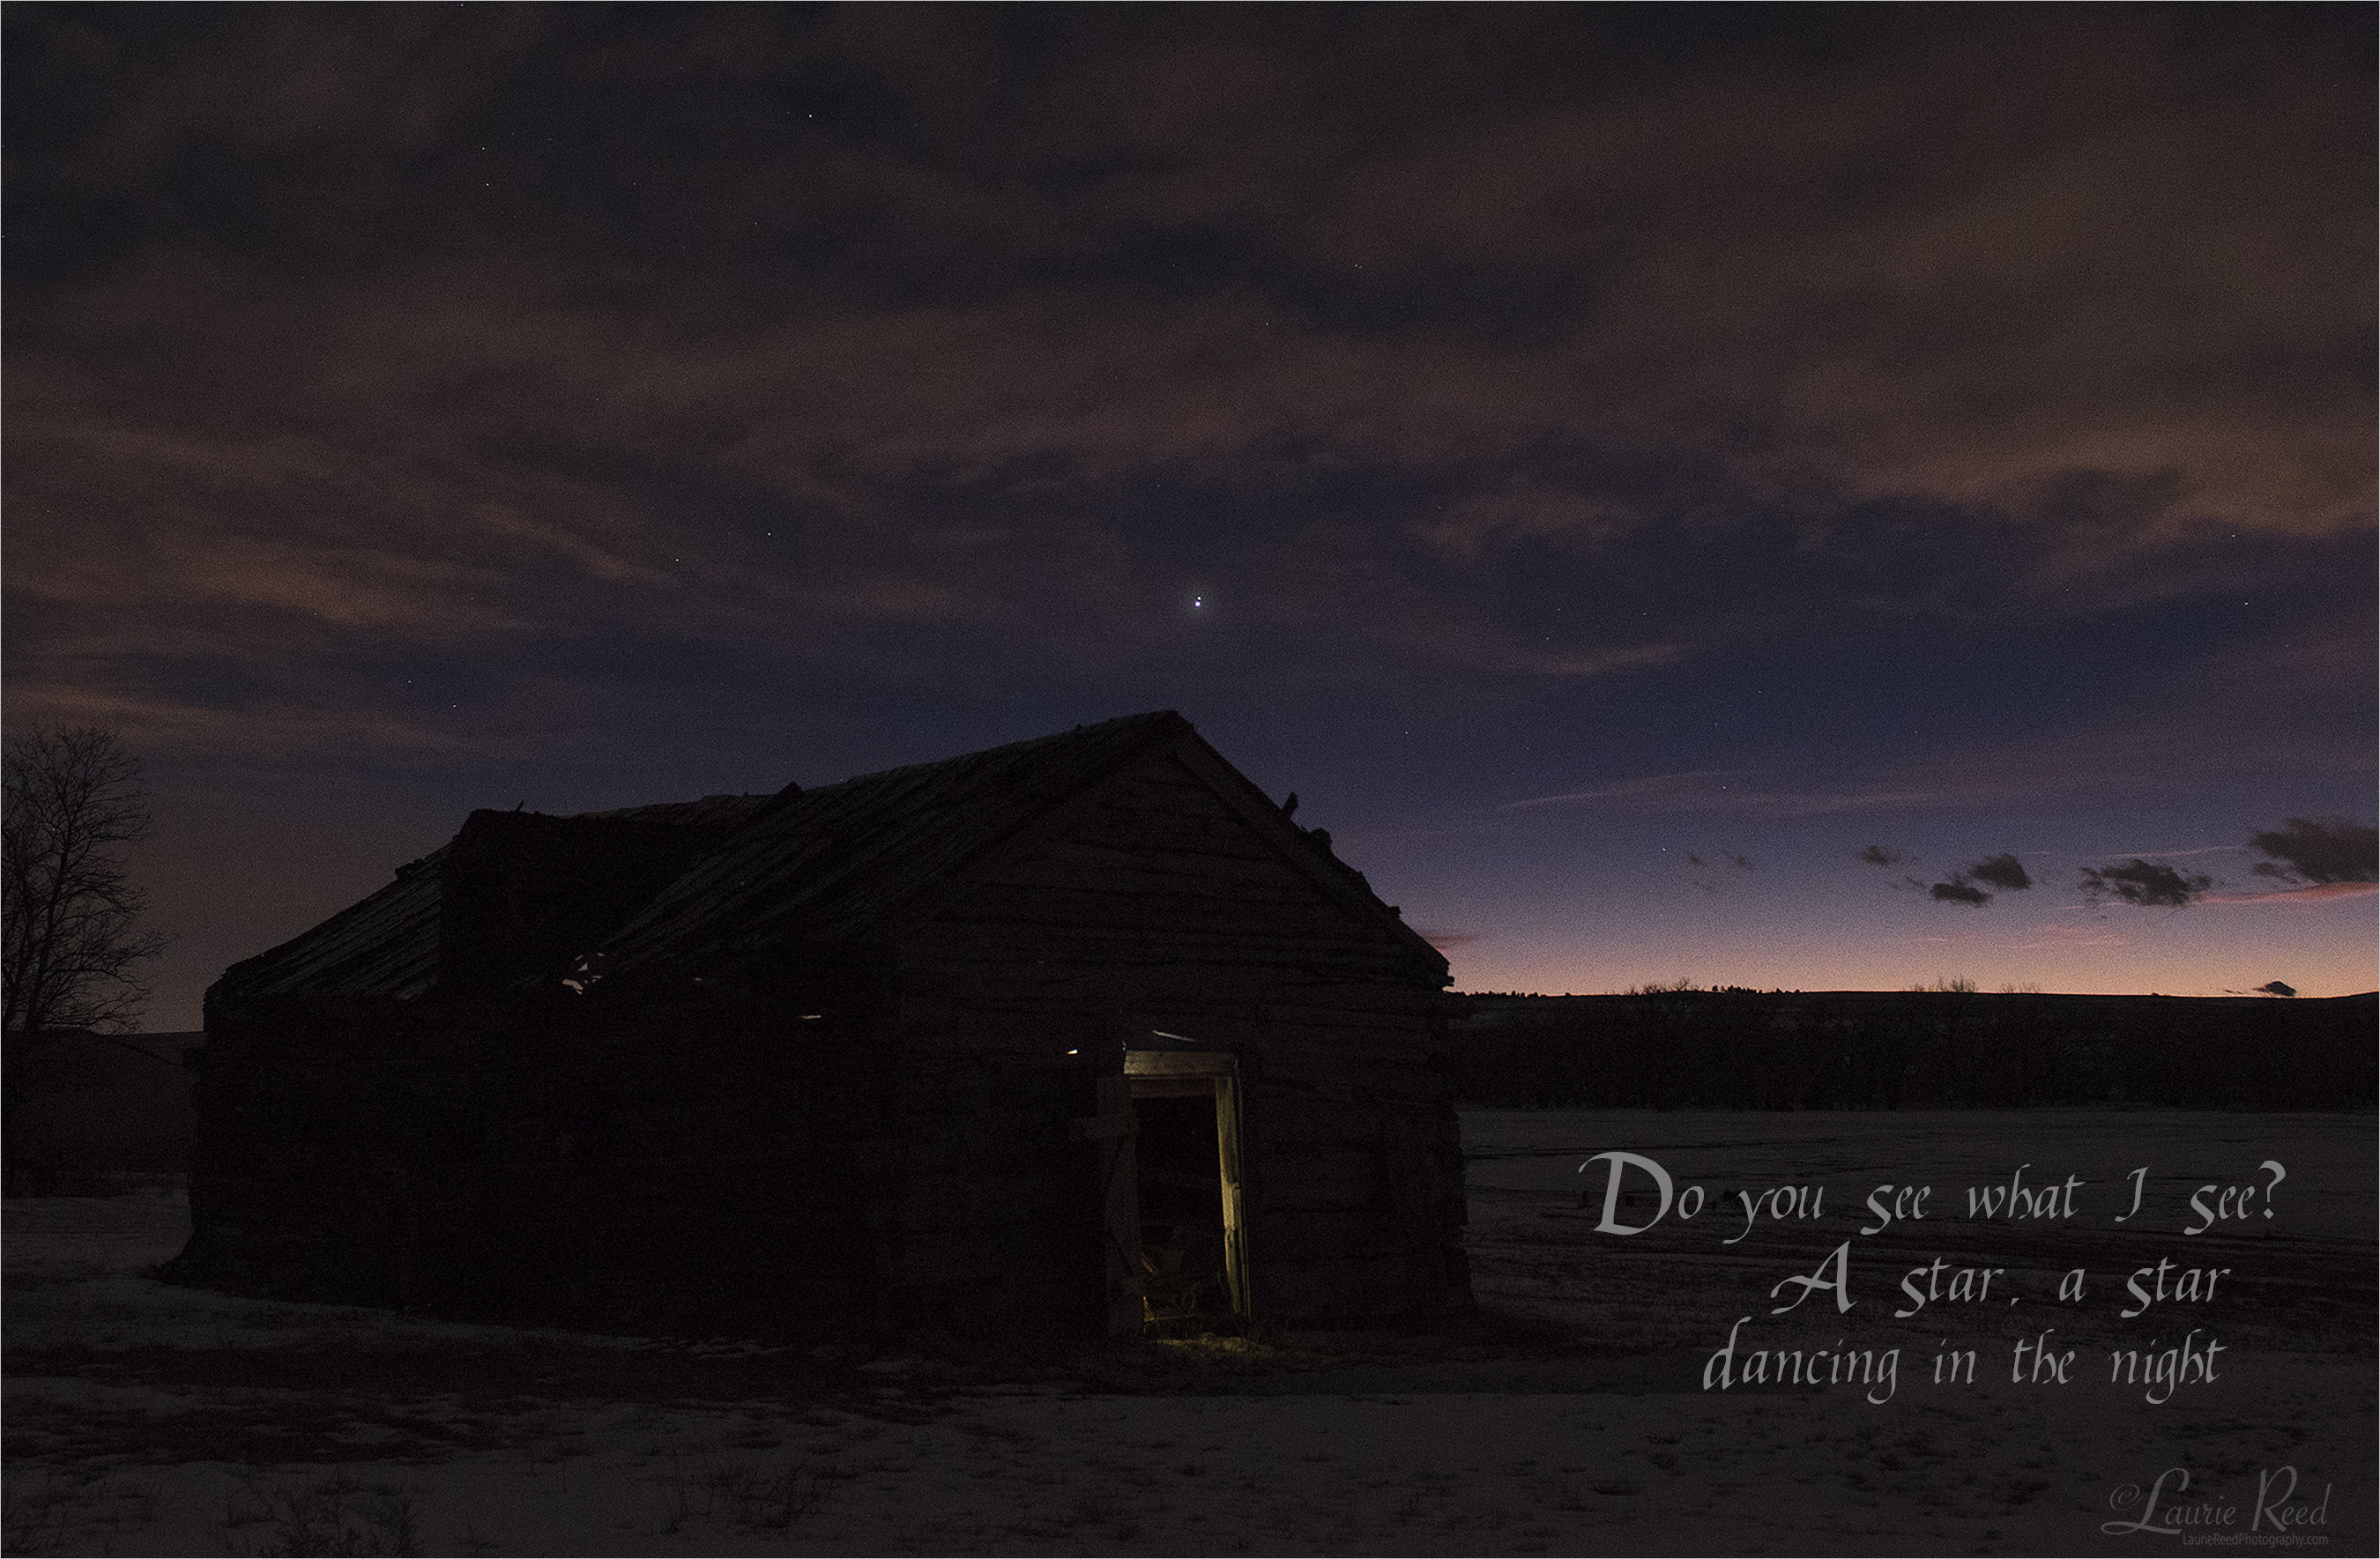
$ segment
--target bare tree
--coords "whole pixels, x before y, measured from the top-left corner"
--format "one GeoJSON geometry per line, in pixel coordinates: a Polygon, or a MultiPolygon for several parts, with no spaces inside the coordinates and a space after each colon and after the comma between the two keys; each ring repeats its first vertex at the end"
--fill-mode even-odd
{"type": "Polygon", "coordinates": [[[6,1194],[20,1194],[30,1189],[18,1130],[22,1106],[40,1090],[68,1081],[71,1054],[55,1037],[60,1031],[120,1032],[133,1028],[147,994],[135,971],[164,948],[164,937],[138,929],[147,904],[122,864],[120,848],[146,837],[152,825],[137,760],[103,728],[43,726],[7,739],[5,747],[5,810],[0,810],[0,1007],[8,1051],[0,1086],[6,1107],[6,1194]]]}

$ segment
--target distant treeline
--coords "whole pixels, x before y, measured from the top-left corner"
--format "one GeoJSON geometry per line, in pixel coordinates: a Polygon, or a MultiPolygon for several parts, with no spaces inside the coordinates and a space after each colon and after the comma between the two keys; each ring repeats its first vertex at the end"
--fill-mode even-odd
{"type": "Polygon", "coordinates": [[[122,1035],[53,1030],[43,1033],[10,1032],[6,1036],[6,1086],[11,1095],[4,1142],[6,1195],[103,1195],[138,1186],[171,1182],[188,1172],[195,1123],[192,1096],[195,1075],[183,1057],[205,1039],[199,1032],[122,1035]]]}
{"type": "Polygon", "coordinates": [[[1594,997],[1466,996],[1450,1026],[1451,1079],[1463,1102],[1491,1107],[1635,1107],[1870,1109],[2134,1104],[2214,1109],[2341,1110],[2374,1107],[2380,1001],[2374,994],[2317,999],[1981,994],[1962,991],[1794,993],[1687,990],[1594,997]]]}

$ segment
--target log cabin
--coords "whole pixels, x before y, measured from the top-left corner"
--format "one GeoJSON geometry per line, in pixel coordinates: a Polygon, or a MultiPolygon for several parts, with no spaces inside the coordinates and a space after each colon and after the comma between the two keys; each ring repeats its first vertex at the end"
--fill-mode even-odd
{"type": "Polygon", "coordinates": [[[1446,961],[1330,848],[1227,763],[1178,714],[1165,710],[821,787],[569,816],[475,811],[450,842],[321,926],[231,969],[208,991],[189,1241],[166,1275],[198,1287],[595,1330],[772,1338],[1100,1335],[1422,1321],[1469,1306],[1462,1157],[1444,1053],[1446,961]]]}

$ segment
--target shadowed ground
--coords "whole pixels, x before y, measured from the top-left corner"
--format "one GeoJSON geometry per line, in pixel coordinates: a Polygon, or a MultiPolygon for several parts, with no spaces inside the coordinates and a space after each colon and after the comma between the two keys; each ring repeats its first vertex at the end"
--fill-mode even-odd
{"type": "Polygon", "coordinates": [[[1465,1118],[1480,1322],[1449,1336],[1305,1334],[1249,1342],[1152,1344],[1075,1356],[990,1359],[953,1350],[877,1359],[463,1326],[354,1308],[263,1303],[165,1287],[146,1275],[180,1239],[188,1217],[177,1195],[16,1202],[6,1206],[8,1552],[805,1553],[808,1552],[2168,1553],[2180,1536],[2102,1532],[2126,1490],[2178,1467],[2244,1530],[2259,1487],[2294,1468],[2305,1499],[2332,1485],[2322,1523],[2295,1529],[2348,1554],[2374,1548],[2374,1122],[2367,1117],[2043,1111],[1898,1115],[1476,1112],[1465,1118]],[[1738,1347],[1902,1348],[1895,1393],[1879,1406],[1847,1389],[1699,1388],[1705,1360],[1745,1314],[1738,1347]],[[1707,1194],[1703,1215],[1624,1239],[1594,1232],[1602,1197],[1581,1215],[1579,1161],[1610,1148],[1648,1155],[1707,1194]],[[2159,1405],[2106,1383],[2106,1349],[2164,1338],[2173,1318],[2222,1338],[2216,1382],[2186,1384],[2159,1405]],[[2073,1221],[1980,1225],[1962,1216],[1965,1187],[2002,1182],[2022,1163],[2029,1185],[2081,1176],[2073,1221]],[[2213,1301],[2119,1318],[2131,1271],[2180,1259],[2234,1268],[2213,1301]],[[1990,1299],[1893,1321],[1901,1274],[1935,1260],[2002,1268],[1990,1299]],[[2265,1158],[2285,1164],[2273,1217],[2184,1237],[2196,1185],[2269,1182],[2265,1158]],[[1820,1290],[1790,1317],[1769,1317],[1769,1288],[1851,1241],[1852,1311],[1820,1290]],[[2009,1383],[2009,1343],[2048,1327],[2079,1355],[2069,1386],[2009,1383]],[[1825,1184],[1824,1216],[1742,1230],[1735,1192],[1825,1184]],[[1866,1191],[1884,1182],[1933,1184],[1929,1220],[1863,1238],[1866,1191]],[[1942,1347],[1976,1349],[1977,1384],[1937,1388],[1925,1364],[1942,1347]],[[2111,1224],[2136,1165],[2150,1167],[2143,1214],[2111,1224]],[[2057,1303],[2058,1275],[2078,1265],[2090,1275],[2082,1302],[2057,1303]]]}

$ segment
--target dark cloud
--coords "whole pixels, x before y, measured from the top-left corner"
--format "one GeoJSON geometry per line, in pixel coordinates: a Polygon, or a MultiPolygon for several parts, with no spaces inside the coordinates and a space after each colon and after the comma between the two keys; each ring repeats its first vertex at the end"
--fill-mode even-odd
{"type": "Polygon", "coordinates": [[[2255,988],[2260,992],[2277,997],[2294,997],[2297,993],[2296,989],[2280,980],[2274,980],[2255,988]]]}
{"type": "Polygon", "coordinates": [[[2081,888],[2087,900],[2095,904],[2110,900],[2140,907],[2185,907],[2199,900],[2213,885],[2211,876],[2184,873],[2168,865],[2134,858],[2127,863],[2081,870],[2081,888]]]}
{"type": "Polygon", "coordinates": [[[1722,850],[1721,854],[1730,864],[1738,869],[1747,872],[1752,872],[1755,868],[1753,861],[1745,854],[1731,851],[1722,850]]]}
{"type": "Polygon", "coordinates": [[[1016,16],[953,12],[236,11],[198,18],[22,7],[8,16],[11,594],[43,675],[57,638],[93,647],[133,612],[156,658],[115,647],[79,670],[150,697],[218,670],[217,646],[291,666],[362,634],[506,659],[552,631],[628,639],[663,619],[729,654],[929,676],[1045,676],[1169,651],[1159,611],[1190,565],[1222,576],[1239,622],[1294,640],[1307,674],[1581,681],[1641,674],[1849,613],[2102,612],[2120,580],[2156,597],[2236,580],[2192,526],[2307,538],[2365,514],[2367,161],[2368,82],[2331,63],[2336,39],[2133,14],[1685,21],[1658,14],[1016,16]],[[1555,558],[1567,577],[1710,580],[1707,604],[1661,590],[1537,631],[1525,598],[1555,558]],[[2058,66],[2009,81],[2011,50],[2058,66]]]}
{"type": "Polygon", "coordinates": [[[1900,865],[1907,858],[1900,849],[1876,844],[1868,844],[1857,852],[1857,858],[1869,864],[1888,868],[1900,865]]]}
{"type": "Polygon", "coordinates": [[[1698,868],[1706,868],[1706,863],[1696,853],[1689,852],[1686,857],[1687,863],[1692,866],[1698,868]]]}
{"type": "Polygon", "coordinates": [[[2003,890],[2026,890],[2034,885],[2024,868],[2013,853],[2002,853],[1973,863],[1962,868],[1963,874],[1977,881],[2003,890]]]}
{"type": "MultiPolygon", "coordinates": [[[[1991,900],[1993,889],[2023,890],[2032,888],[2032,881],[2014,853],[2003,853],[1963,864],[1950,874],[1948,880],[1932,884],[1928,891],[1935,900],[1979,906],[1991,900]]],[[[1862,858],[1874,861],[1876,857],[1864,852],[1862,858]]]]}
{"type": "Polygon", "coordinates": [[[2368,884],[2380,879],[2380,830],[2341,818],[2315,819],[2289,817],[2279,830],[2253,834],[2252,845],[2270,859],[2254,864],[2252,873],[2312,885],[2368,884]]]}

